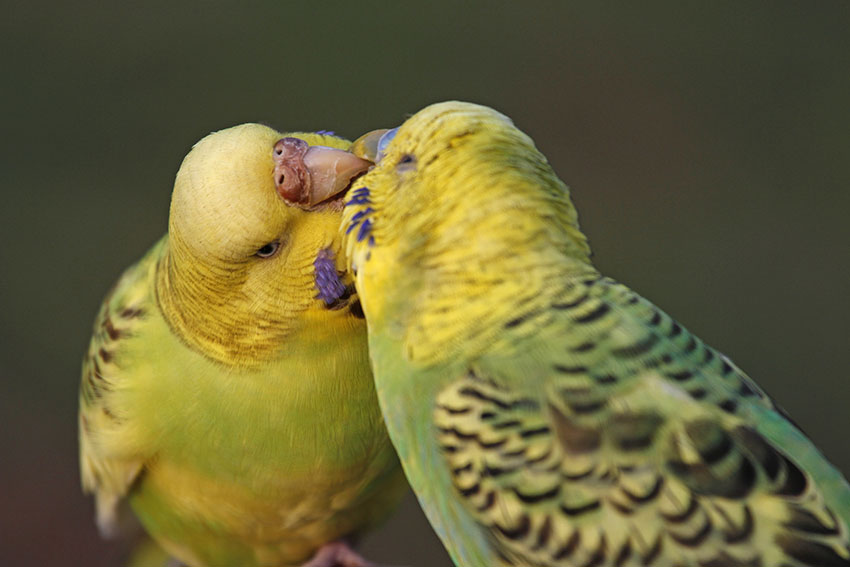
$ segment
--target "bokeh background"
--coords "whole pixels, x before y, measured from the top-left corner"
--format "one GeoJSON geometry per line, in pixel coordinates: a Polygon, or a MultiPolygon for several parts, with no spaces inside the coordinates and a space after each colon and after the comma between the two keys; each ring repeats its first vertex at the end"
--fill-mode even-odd
{"type": "MultiPolygon", "coordinates": [[[[0,565],[120,565],[122,549],[99,540],[92,522],[92,504],[80,494],[77,466],[76,411],[79,364],[98,304],[115,277],[165,230],[172,177],[191,144],[210,131],[247,121],[262,121],[283,129],[332,129],[350,138],[375,127],[391,127],[427,103],[454,98],[489,104],[506,113],[535,140],[570,186],[602,271],[635,287],[737,362],[779,400],[839,467],[850,472],[848,347],[850,336],[850,2],[437,2],[208,2],[195,4],[153,1],[144,3],[22,2],[4,5],[0,34],[2,134],[0,138],[0,495],[0,565]]],[[[422,566],[450,564],[411,498],[400,515],[364,543],[369,556],[386,564],[422,566]]]]}

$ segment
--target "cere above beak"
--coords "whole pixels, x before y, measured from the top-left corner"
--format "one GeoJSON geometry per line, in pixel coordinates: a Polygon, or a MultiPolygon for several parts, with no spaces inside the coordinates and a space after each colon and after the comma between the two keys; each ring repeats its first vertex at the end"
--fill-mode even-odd
{"type": "Polygon", "coordinates": [[[307,209],[327,200],[347,188],[354,177],[365,171],[373,164],[349,152],[324,146],[311,146],[303,140],[287,136],[276,143],[273,150],[274,168],[274,180],[278,194],[287,202],[298,207],[307,209]]]}
{"type": "Polygon", "coordinates": [[[398,127],[391,129],[381,129],[368,132],[353,142],[351,152],[355,155],[369,161],[376,163],[382,158],[387,145],[395,137],[398,127]]]}

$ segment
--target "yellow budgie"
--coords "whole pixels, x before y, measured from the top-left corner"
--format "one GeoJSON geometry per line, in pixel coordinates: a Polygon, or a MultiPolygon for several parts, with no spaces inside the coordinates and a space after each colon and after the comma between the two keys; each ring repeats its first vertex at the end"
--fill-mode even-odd
{"type": "Polygon", "coordinates": [[[358,140],[357,149],[377,158],[377,166],[355,183],[348,197],[343,226],[369,331],[369,346],[380,405],[406,473],[427,515],[458,567],[850,567],[850,488],[844,478],[760,388],[740,369],[640,295],[596,271],[568,191],[530,139],[497,111],[471,104],[451,102],[425,107],[397,129],[358,140]]]}
{"type": "Polygon", "coordinates": [[[367,565],[347,544],[385,517],[401,499],[405,484],[378,409],[367,357],[365,326],[339,244],[340,198],[330,198],[368,165],[345,150],[350,143],[331,135],[304,133],[284,135],[262,125],[246,124],[211,134],[197,143],[184,160],[175,180],[167,235],[121,277],[103,303],[83,367],[79,416],[81,469],[84,491],[95,494],[98,526],[106,535],[117,530],[127,502],[146,530],[173,556],[189,566],[212,566],[367,565]]]}

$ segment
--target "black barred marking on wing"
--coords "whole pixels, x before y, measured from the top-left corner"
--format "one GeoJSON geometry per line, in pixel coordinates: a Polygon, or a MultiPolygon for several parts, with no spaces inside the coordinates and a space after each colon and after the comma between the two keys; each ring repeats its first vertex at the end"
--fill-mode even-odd
{"type": "Polygon", "coordinates": [[[606,303],[601,302],[594,308],[588,312],[575,318],[575,322],[584,324],[599,320],[611,310],[611,307],[606,303]]]}
{"type": "Polygon", "coordinates": [[[488,395],[474,387],[470,386],[461,390],[459,393],[464,396],[469,396],[479,400],[491,403],[495,405],[500,409],[507,410],[523,408],[533,410],[539,406],[534,401],[526,399],[521,399],[509,401],[504,401],[488,395]]]}
{"type": "Polygon", "coordinates": [[[690,494],[688,494],[689,502],[687,507],[682,512],[674,514],[665,513],[662,509],[659,513],[668,523],[675,524],[684,523],[688,521],[699,508],[699,506],[696,498],[690,494]]]}
{"type": "Polygon", "coordinates": [[[679,324],[678,322],[673,321],[672,324],[671,329],[668,335],[669,338],[674,338],[678,336],[682,332],[682,328],[679,324]]]}
{"type": "Polygon", "coordinates": [[[462,415],[470,413],[472,410],[472,406],[466,406],[458,408],[454,408],[440,403],[439,408],[453,415],[462,415]]]}
{"type": "Polygon", "coordinates": [[[504,326],[507,330],[518,326],[541,314],[543,311],[543,309],[534,309],[506,322],[504,326]]]}
{"type": "Polygon", "coordinates": [[[806,490],[808,486],[808,481],[806,475],[792,462],[785,456],[780,455],[783,462],[786,473],[785,481],[777,491],[777,494],[784,496],[794,497],[802,495],[806,490]]]}
{"type": "Polygon", "coordinates": [[[667,376],[672,379],[676,381],[682,382],[686,381],[690,379],[694,376],[693,372],[686,370],[682,370],[684,371],[668,373],[667,376]]]}
{"type": "Polygon", "coordinates": [[[468,463],[462,466],[454,468],[451,471],[454,476],[456,476],[461,473],[464,472],[471,471],[472,469],[472,464],[473,463],[469,462],[468,463]]]}
{"type": "Polygon", "coordinates": [[[835,535],[839,534],[837,521],[833,513],[829,510],[826,510],[831,521],[830,526],[824,523],[808,510],[802,508],[798,505],[791,505],[789,508],[789,518],[784,525],[788,528],[800,532],[818,535],[835,535]]]}
{"type": "Polygon", "coordinates": [[[789,556],[801,562],[806,566],[819,567],[850,567],[850,550],[844,546],[845,557],[840,555],[832,548],[819,542],[800,538],[789,532],[777,534],[776,542],[789,556]]]}
{"type": "Polygon", "coordinates": [[[538,493],[524,492],[517,487],[513,487],[512,490],[521,501],[528,504],[534,504],[548,500],[556,499],[559,495],[561,490],[561,485],[555,485],[554,487],[548,490],[538,493]]]}
{"type": "Polygon", "coordinates": [[[733,544],[745,541],[751,537],[753,533],[755,525],[754,519],[751,511],[749,505],[743,505],[743,518],[739,526],[721,506],[715,506],[714,508],[717,514],[724,519],[725,525],[719,528],[723,534],[724,540],[727,544],[733,544]]]}
{"type": "Polygon", "coordinates": [[[523,424],[521,421],[514,419],[503,421],[496,423],[494,423],[493,427],[498,430],[501,429],[514,429],[519,427],[523,424]]]}
{"type": "Polygon", "coordinates": [[[731,438],[723,428],[715,422],[707,419],[700,419],[687,422],[685,426],[685,430],[699,453],[705,462],[710,465],[729,455],[733,448],[733,444],[731,438]]]}
{"type": "Polygon", "coordinates": [[[670,537],[680,545],[686,547],[695,548],[705,542],[705,541],[712,532],[712,524],[706,515],[702,515],[703,520],[699,528],[693,533],[689,534],[685,534],[674,531],[668,532],[670,537]]]}
{"type": "Polygon", "coordinates": [[[524,538],[529,533],[530,527],[530,521],[528,515],[522,514],[517,525],[510,527],[501,525],[497,521],[493,525],[500,531],[502,535],[509,539],[515,540],[524,538]]]}
{"type": "Polygon", "coordinates": [[[548,435],[550,431],[549,426],[541,426],[535,428],[520,430],[519,435],[521,438],[526,439],[537,436],[544,435],[548,435]]]}
{"type": "Polygon", "coordinates": [[[600,535],[599,545],[593,553],[587,563],[584,563],[582,567],[599,567],[604,563],[606,556],[607,545],[604,533],[600,535]]]}
{"type": "Polygon", "coordinates": [[[739,387],[738,393],[741,395],[747,397],[756,396],[760,395],[758,393],[752,386],[748,381],[744,381],[742,380],[739,387]]]}
{"type": "Polygon", "coordinates": [[[660,534],[656,539],[653,545],[648,552],[642,559],[644,565],[651,566],[655,561],[661,554],[663,549],[663,539],[660,534]]]}
{"type": "Polygon", "coordinates": [[[582,365],[572,366],[568,366],[559,364],[555,364],[553,367],[555,371],[564,374],[585,374],[588,372],[588,368],[582,365]]]}
{"type": "Polygon", "coordinates": [[[573,300],[556,302],[551,304],[551,307],[557,310],[568,310],[580,306],[583,302],[587,300],[589,296],[586,294],[584,294],[573,300]]]}
{"type": "Polygon", "coordinates": [[[112,421],[119,421],[117,417],[106,407],[102,405],[104,394],[113,390],[113,383],[106,377],[110,374],[104,370],[104,365],[108,368],[114,364],[119,340],[132,334],[131,328],[136,320],[146,316],[146,309],[136,306],[126,306],[113,309],[109,308],[114,287],[105,299],[94,328],[94,332],[84,364],[80,393],[83,401],[90,406],[100,404],[101,413],[112,421]]]}
{"type": "Polygon", "coordinates": [[[657,498],[661,491],[663,480],[659,475],[655,479],[650,489],[644,494],[637,494],[623,487],[621,489],[634,504],[644,504],[657,498]]]}
{"type": "MultiPolygon", "coordinates": [[[[547,398],[535,399],[517,395],[495,381],[471,373],[440,392],[434,413],[439,441],[449,465],[456,493],[486,532],[499,556],[506,557],[507,564],[552,567],[559,565],[622,567],[672,565],[789,567],[850,566],[842,555],[848,531],[822,503],[811,499],[813,485],[803,470],[757,432],[727,413],[729,399],[705,392],[706,403],[718,406],[714,413],[670,417],[637,406],[609,403],[612,386],[600,388],[590,366],[571,360],[551,368],[553,380],[547,384],[547,398]],[[766,538],[776,543],[764,548],[766,538]]],[[[685,383],[692,395],[704,386],[695,380],[708,368],[719,373],[725,361],[719,354],[709,357],[697,350],[700,363],[685,383]]],[[[673,358],[662,371],[668,375],[684,371],[673,358]]],[[[729,371],[730,382],[744,375],[729,371]]],[[[684,331],[679,342],[690,341],[684,331]]],[[[660,322],[659,333],[669,323],[660,322]]]]}
{"type": "Polygon", "coordinates": [[[475,441],[482,449],[493,449],[501,447],[506,443],[507,439],[505,438],[501,438],[494,441],[485,441],[479,437],[476,433],[464,433],[454,427],[449,428],[439,428],[440,433],[453,436],[459,440],[466,441],[475,441]]]}
{"type": "Polygon", "coordinates": [[[598,384],[607,385],[616,383],[618,380],[616,376],[609,374],[605,374],[600,376],[595,376],[594,379],[598,384]]]}
{"type": "Polygon", "coordinates": [[[601,506],[601,502],[598,500],[593,500],[582,504],[574,505],[568,505],[563,503],[559,505],[559,509],[566,515],[572,517],[580,516],[599,510],[601,506]]]}
{"type": "Polygon", "coordinates": [[[776,481],[783,465],[783,460],[775,449],[769,445],[766,441],[760,434],[750,427],[744,426],[740,426],[732,431],[732,435],[735,436],[737,442],[747,453],[752,458],[758,463],[771,482],[776,481]]]}
{"type": "Polygon", "coordinates": [[[607,399],[600,399],[598,400],[578,401],[568,402],[567,404],[572,412],[572,413],[584,415],[598,412],[607,405],[607,399]]]}
{"type": "Polygon", "coordinates": [[[108,337],[112,340],[116,340],[122,336],[122,331],[116,328],[112,322],[110,316],[106,315],[103,322],[103,326],[106,332],[108,337]]]}
{"type": "Polygon", "coordinates": [[[111,361],[113,354],[109,351],[102,347],[98,350],[98,355],[101,360],[106,363],[108,363],[111,361]]]}
{"type": "Polygon", "coordinates": [[[496,501],[496,495],[495,491],[491,490],[487,494],[484,501],[481,505],[476,507],[476,508],[479,513],[483,513],[492,508],[496,501]]]}
{"type": "Polygon", "coordinates": [[[645,337],[633,344],[625,347],[617,348],[612,350],[612,355],[616,358],[631,358],[646,354],[650,351],[658,344],[660,339],[658,335],[654,333],[650,333],[645,337]]]}
{"type": "Polygon", "coordinates": [[[552,532],[552,523],[551,516],[547,514],[537,531],[537,537],[535,543],[531,549],[535,551],[542,549],[549,543],[552,532]]]}
{"type": "Polygon", "coordinates": [[[579,546],[580,540],[580,533],[578,530],[574,530],[567,542],[558,549],[552,556],[554,560],[561,560],[573,554],[579,546]]]}
{"type": "Polygon", "coordinates": [[[621,547],[614,559],[613,567],[623,567],[627,561],[631,558],[632,552],[631,542],[627,539],[625,543],[621,547]]]}
{"type": "Polygon", "coordinates": [[[700,400],[704,398],[708,395],[708,391],[705,388],[699,387],[687,390],[686,390],[691,397],[696,400],[700,400]]]}

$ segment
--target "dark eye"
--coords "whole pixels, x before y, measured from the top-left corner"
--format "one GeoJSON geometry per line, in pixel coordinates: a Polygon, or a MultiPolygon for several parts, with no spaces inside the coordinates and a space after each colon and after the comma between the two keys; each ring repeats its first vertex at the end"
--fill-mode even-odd
{"type": "Polygon", "coordinates": [[[278,241],[274,241],[267,244],[258,249],[255,255],[261,258],[268,258],[274,256],[280,247],[280,243],[278,241]]]}
{"type": "Polygon", "coordinates": [[[408,169],[414,166],[416,161],[412,154],[404,154],[399,160],[396,167],[400,169],[408,169]]]}

